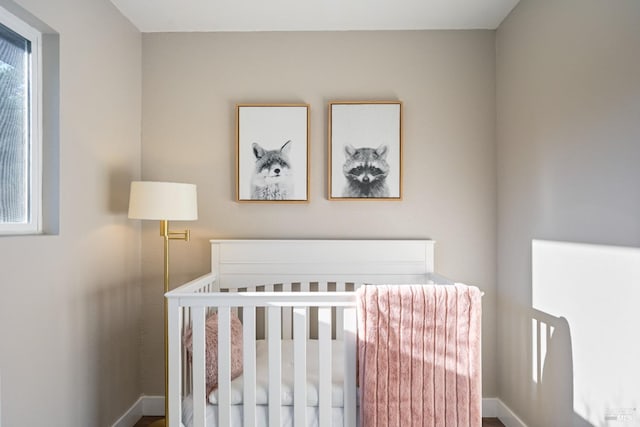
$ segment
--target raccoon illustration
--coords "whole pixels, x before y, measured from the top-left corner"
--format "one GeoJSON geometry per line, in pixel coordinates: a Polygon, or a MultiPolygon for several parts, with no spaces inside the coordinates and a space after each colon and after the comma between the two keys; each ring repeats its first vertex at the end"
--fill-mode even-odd
{"type": "Polygon", "coordinates": [[[252,144],[253,152],[256,158],[256,162],[251,181],[251,198],[254,200],[285,200],[290,199],[293,194],[293,180],[290,162],[288,155],[292,143],[289,139],[280,149],[270,150],[266,150],[257,143],[252,144]]]}
{"type": "Polygon", "coordinates": [[[386,179],[389,172],[389,166],[386,160],[388,148],[386,145],[382,145],[377,148],[355,148],[351,145],[345,145],[345,152],[346,159],[343,168],[343,172],[346,178],[347,182],[343,192],[343,197],[368,198],[383,198],[389,196],[389,191],[386,183],[386,179]]]}

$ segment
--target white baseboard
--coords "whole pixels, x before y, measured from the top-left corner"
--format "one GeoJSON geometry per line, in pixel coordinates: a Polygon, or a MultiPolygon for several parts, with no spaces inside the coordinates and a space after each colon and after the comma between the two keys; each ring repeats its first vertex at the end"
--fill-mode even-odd
{"type": "MultiPolygon", "coordinates": [[[[143,416],[160,416],[164,415],[164,396],[142,396],[111,426],[114,427],[131,427],[143,416]]],[[[499,398],[483,398],[482,403],[482,417],[498,418],[507,427],[527,427],[515,414],[512,410],[505,405],[499,398]]]]}
{"type": "Polygon", "coordinates": [[[483,398],[482,405],[482,413],[483,417],[497,418],[507,427],[527,427],[525,423],[521,421],[519,417],[503,402],[498,398],[483,398]]]}
{"type": "Polygon", "coordinates": [[[165,396],[143,396],[145,395],[139,397],[137,401],[111,426],[114,427],[132,427],[139,421],[142,416],[163,416],[165,408],[164,405],[165,396]]]}

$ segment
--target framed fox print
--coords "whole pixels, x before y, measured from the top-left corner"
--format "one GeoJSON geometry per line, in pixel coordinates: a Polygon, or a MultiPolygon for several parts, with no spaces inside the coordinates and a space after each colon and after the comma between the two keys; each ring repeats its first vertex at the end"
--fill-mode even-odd
{"type": "Polygon", "coordinates": [[[398,101],[345,101],[329,103],[328,119],[329,159],[328,188],[330,200],[357,200],[362,199],[385,200],[402,200],[402,103],[398,101]]]}
{"type": "Polygon", "coordinates": [[[236,108],[236,147],[237,169],[236,188],[237,200],[241,202],[307,202],[309,189],[308,179],[309,175],[308,143],[309,135],[309,106],[305,104],[238,104],[236,108]]]}

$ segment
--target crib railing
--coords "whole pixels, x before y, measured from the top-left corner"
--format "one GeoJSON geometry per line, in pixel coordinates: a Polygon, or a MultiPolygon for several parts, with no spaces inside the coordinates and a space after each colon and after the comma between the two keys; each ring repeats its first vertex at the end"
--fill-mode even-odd
{"type": "Polygon", "coordinates": [[[254,292],[256,287],[220,292],[215,283],[215,275],[208,274],[168,293],[169,353],[168,426],[179,427],[182,414],[182,398],[189,392],[193,398],[193,426],[205,427],[206,394],[205,373],[205,320],[212,309],[218,311],[218,426],[230,426],[231,386],[231,311],[241,311],[243,331],[243,417],[245,426],[255,425],[256,413],[256,323],[256,313],[264,311],[264,334],[267,341],[269,359],[268,408],[269,425],[281,425],[281,339],[293,339],[294,357],[293,412],[295,425],[307,425],[307,391],[306,344],[311,335],[310,310],[317,310],[317,333],[319,356],[318,412],[320,426],[329,426],[331,421],[331,399],[332,363],[344,363],[343,413],[345,426],[355,426],[357,406],[356,381],[356,297],[354,292],[344,291],[358,286],[339,283],[330,285],[322,281],[315,282],[312,293],[311,282],[278,284],[277,293],[273,285],[267,285],[262,292],[254,292]],[[344,342],[344,360],[331,361],[331,353],[325,350],[331,346],[332,336],[344,342]],[[186,351],[182,343],[182,335],[187,327],[192,327],[193,346],[191,363],[187,363],[186,351]]]}

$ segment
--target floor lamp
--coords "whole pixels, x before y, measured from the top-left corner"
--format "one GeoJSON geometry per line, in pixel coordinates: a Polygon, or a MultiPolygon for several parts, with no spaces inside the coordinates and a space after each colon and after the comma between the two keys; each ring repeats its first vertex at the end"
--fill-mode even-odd
{"type": "MultiPolygon", "coordinates": [[[[169,292],[169,240],[181,240],[188,241],[190,237],[190,230],[178,231],[169,231],[168,220],[188,221],[197,219],[197,202],[196,185],[192,184],[145,181],[133,181],[131,185],[128,217],[132,219],[155,220],[160,220],[160,234],[164,242],[164,293],[169,292]]],[[[166,298],[164,298],[164,355],[165,377],[165,419],[154,422],[150,427],[164,427],[168,418],[168,321],[168,308],[166,298]]]]}

